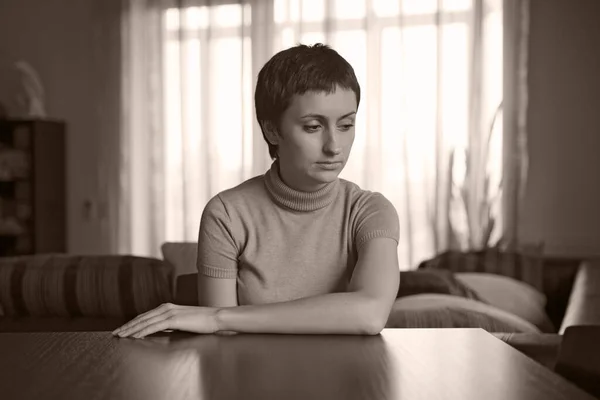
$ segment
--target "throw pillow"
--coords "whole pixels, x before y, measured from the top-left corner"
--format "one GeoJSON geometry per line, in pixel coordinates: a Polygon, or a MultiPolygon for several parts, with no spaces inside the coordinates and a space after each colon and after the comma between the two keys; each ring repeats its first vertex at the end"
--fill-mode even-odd
{"type": "Polygon", "coordinates": [[[400,271],[400,284],[397,296],[399,298],[417,294],[432,293],[453,295],[476,300],[481,300],[476,291],[472,290],[469,286],[456,279],[452,272],[444,270],[418,270],[414,271],[400,271]]]}
{"type": "Polygon", "coordinates": [[[487,273],[455,273],[456,279],[472,289],[487,303],[501,309],[516,315],[532,323],[546,333],[557,332],[545,310],[547,300],[545,295],[533,287],[525,283],[504,276],[487,273]]]}
{"type": "Polygon", "coordinates": [[[58,254],[0,258],[0,303],[7,316],[110,317],[133,317],[172,300],[171,282],[173,270],[160,260],[142,257],[109,255],[101,256],[77,256],[58,254]]]}
{"type": "Polygon", "coordinates": [[[537,327],[524,319],[492,306],[478,301],[445,294],[420,294],[397,299],[393,306],[386,325],[387,328],[481,328],[489,332],[512,332],[541,333],[537,327]]]}

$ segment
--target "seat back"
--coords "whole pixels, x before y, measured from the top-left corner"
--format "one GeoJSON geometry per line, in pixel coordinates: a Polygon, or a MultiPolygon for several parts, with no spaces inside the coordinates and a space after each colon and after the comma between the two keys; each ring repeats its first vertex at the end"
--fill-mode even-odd
{"type": "Polygon", "coordinates": [[[570,326],[565,329],[562,342],[559,351],[555,371],[584,390],[597,397],[600,397],[600,326],[584,325],[578,326],[570,326]]]}

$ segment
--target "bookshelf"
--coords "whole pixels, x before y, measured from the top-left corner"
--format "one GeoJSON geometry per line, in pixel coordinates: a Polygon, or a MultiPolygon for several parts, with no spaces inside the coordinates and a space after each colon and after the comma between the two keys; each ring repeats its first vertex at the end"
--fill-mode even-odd
{"type": "Polygon", "coordinates": [[[0,256],[8,256],[47,253],[66,253],[66,163],[65,144],[66,126],[64,122],[55,120],[0,120],[0,256]]]}

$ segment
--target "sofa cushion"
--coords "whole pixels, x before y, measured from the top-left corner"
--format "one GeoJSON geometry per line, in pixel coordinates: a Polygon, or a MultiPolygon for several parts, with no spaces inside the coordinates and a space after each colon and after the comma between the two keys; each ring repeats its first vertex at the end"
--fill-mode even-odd
{"type": "Polygon", "coordinates": [[[395,301],[386,325],[387,328],[481,328],[490,332],[516,332],[541,333],[538,328],[524,319],[492,306],[475,300],[444,294],[421,294],[400,298],[395,301]]]}
{"type": "Polygon", "coordinates": [[[400,284],[397,296],[399,298],[417,294],[432,293],[453,295],[482,301],[482,300],[476,291],[456,278],[452,272],[444,270],[418,270],[414,271],[400,271],[400,284]]]}
{"type": "Polygon", "coordinates": [[[0,258],[0,300],[6,316],[106,317],[132,317],[156,307],[162,303],[172,301],[171,285],[172,269],[159,259],[130,256],[104,255],[100,256],[79,256],[56,254],[0,258]]]}
{"type": "Polygon", "coordinates": [[[485,302],[498,308],[516,315],[530,322],[538,327],[542,332],[549,333],[557,332],[547,314],[545,310],[546,303],[546,299],[545,295],[526,283],[510,278],[504,276],[487,273],[455,273],[456,279],[474,290],[485,302]]]}
{"type": "Polygon", "coordinates": [[[197,242],[166,242],[161,245],[161,250],[164,260],[174,267],[175,278],[176,277],[184,274],[197,273],[196,260],[197,262],[197,242]]]}

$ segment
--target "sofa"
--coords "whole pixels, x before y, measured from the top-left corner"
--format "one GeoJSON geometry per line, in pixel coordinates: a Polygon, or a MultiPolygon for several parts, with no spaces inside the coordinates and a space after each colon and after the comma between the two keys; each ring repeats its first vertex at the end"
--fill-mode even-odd
{"type": "Polygon", "coordinates": [[[73,331],[102,331],[113,330],[137,315],[173,299],[173,267],[159,259],[124,255],[81,256],[61,254],[41,254],[37,255],[0,258],[0,332],[73,331]]]}
{"type": "Polygon", "coordinates": [[[494,333],[495,336],[549,368],[554,369],[560,349],[562,337],[568,327],[573,326],[595,326],[600,325],[600,260],[587,260],[579,261],[560,259],[549,259],[548,264],[548,275],[546,279],[546,288],[549,301],[547,307],[549,315],[553,318],[558,328],[555,333],[536,334],[494,333]]]}
{"type": "Polygon", "coordinates": [[[492,249],[466,253],[448,252],[422,263],[418,268],[429,268],[449,270],[456,274],[476,272],[488,272],[513,278],[526,283],[541,293],[547,300],[544,309],[554,329],[540,332],[492,332],[496,337],[549,368],[554,369],[560,349],[563,335],[569,326],[600,325],[600,259],[589,259],[543,256],[534,254],[505,253],[492,249]]]}
{"type": "MultiPolygon", "coordinates": [[[[420,265],[417,271],[401,271],[401,285],[387,327],[395,328],[481,327],[547,367],[553,368],[564,330],[571,325],[600,325],[600,265],[599,261],[540,257],[535,265],[519,262],[523,270],[499,271],[480,262],[484,257],[480,254],[443,254],[420,265]],[[500,281],[502,290],[524,290],[528,297],[508,296],[511,300],[534,296],[543,307],[543,318],[524,321],[529,317],[513,315],[529,308],[514,301],[506,307],[496,304],[485,286],[500,281]]],[[[163,259],[119,255],[87,256],[56,254],[0,258],[0,332],[49,331],[105,331],[114,329],[135,316],[166,302],[191,305],[197,304],[197,276],[195,272],[195,245],[191,243],[165,243],[162,247],[163,259]]]]}

